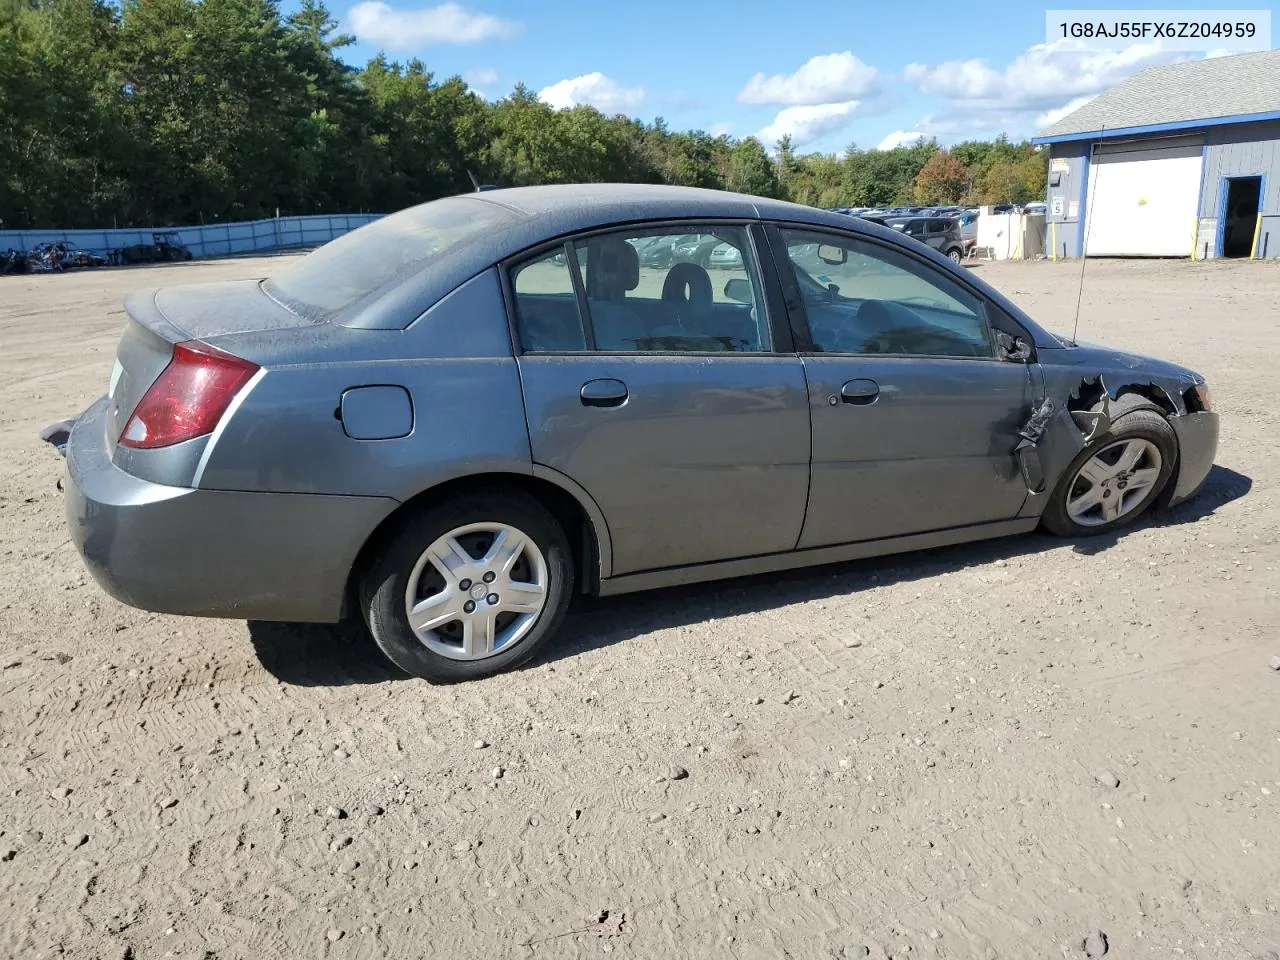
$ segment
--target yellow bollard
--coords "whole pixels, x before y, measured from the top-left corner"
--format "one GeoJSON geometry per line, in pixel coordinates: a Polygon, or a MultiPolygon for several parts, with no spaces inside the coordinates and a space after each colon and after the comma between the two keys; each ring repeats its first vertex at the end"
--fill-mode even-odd
{"type": "Polygon", "coordinates": [[[1051,258],[1054,263],[1057,259],[1057,252],[1058,248],[1057,241],[1056,221],[1050,224],[1051,230],[1052,248],[1053,252],[1051,258]]]}
{"type": "Polygon", "coordinates": [[[1193,241],[1191,255],[1191,260],[1196,262],[1197,258],[1198,232],[1199,222],[1199,217],[1197,216],[1194,223],[1193,230],[1193,241]]]}
{"type": "Polygon", "coordinates": [[[1258,241],[1260,233],[1262,218],[1262,214],[1258,213],[1256,221],[1255,230],[1253,236],[1250,255],[1250,259],[1256,259],[1258,241]]]}

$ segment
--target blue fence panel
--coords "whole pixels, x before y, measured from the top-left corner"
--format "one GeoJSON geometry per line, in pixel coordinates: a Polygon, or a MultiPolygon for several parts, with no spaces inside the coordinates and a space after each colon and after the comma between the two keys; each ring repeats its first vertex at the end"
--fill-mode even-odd
{"type": "Polygon", "coordinates": [[[163,227],[80,230],[0,230],[0,251],[9,248],[27,252],[43,242],[70,242],[82,249],[106,256],[110,251],[127,246],[153,243],[153,233],[176,233],[196,258],[296,249],[318,246],[379,218],[380,214],[323,214],[172,228],[163,227]]]}

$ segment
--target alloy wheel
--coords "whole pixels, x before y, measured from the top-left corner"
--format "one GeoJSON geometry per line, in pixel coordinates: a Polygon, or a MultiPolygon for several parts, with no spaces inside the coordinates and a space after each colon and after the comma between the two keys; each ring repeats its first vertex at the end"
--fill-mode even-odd
{"type": "Polygon", "coordinates": [[[1163,463],[1159,448],[1148,439],[1135,438],[1115,442],[1099,451],[1080,467],[1071,485],[1066,502],[1067,515],[1075,522],[1083,526],[1100,526],[1120,519],[1136,511],[1151,494],[1160,476],[1163,463]]]}
{"type": "Polygon", "coordinates": [[[430,544],[417,561],[406,586],[405,605],[408,621],[416,637],[431,651],[452,660],[480,660],[508,650],[528,634],[546,605],[549,591],[548,565],[542,552],[532,538],[514,526],[501,523],[474,523],[453,529],[430,544]]]}

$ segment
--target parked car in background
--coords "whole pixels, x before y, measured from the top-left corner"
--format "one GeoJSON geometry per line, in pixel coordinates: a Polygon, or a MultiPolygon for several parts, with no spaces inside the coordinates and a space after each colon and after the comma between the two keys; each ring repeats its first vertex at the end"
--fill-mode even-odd
{"type": "Polygon", "coordinates": [[[965,250],[965,255],[968,256],[976,243],[980,212],[972,210],[962,210],[952,218],[958,224],[965,250]]]}
{"type": "Polygon", "coordinates": [[[908,218],[886,218],[885,224],[909,237],[934,248],[954,262],[959,263],[964,259],[966,249],[958,221],[953,218],[925,217],[912,217],[908,218]]]}
{"type": "Polygon", "coordinates": [[[1047,213],[1047,203],[1038,201],[1028,203],[1023,206],[1022,212],[1028,214],[1043,214],[1047,213]]]}
{"type": "Polygon", "coordinates": [[[643,185],[597,184],[492,190],[436,200],[374,221],[259,279],[140,291],[125,300],[127,321],[105,396],[47,438],[65,445],[69,536],[96,580],[121,602],[162,613],[332,623],[348,613],[363,620],[383,654],[409,673],[443,682],[478,678],[525,662],[555,637],[574,594],[606,595],[921,549],[1031,531],[1039,526],[1067,537],[1114,533],[1155,505],[1181,502],[1200,488],[1214,460],[1218,424],[1203,377],[1171,363],[1075,343],[1046,331],[990,285],[899,232],[812,208],[718,191],[643,185]],[[742,274],[714,279],[695,262],[648,269],[632,240],[695,232],[738,250],[742,274]]]}
{"type": "Polygon", "coordinates": [[[124,247],[114,252],[116,260],[123,263],[136,263],[188,261],[193,258],[192,252],[181,240],[177,231],[162,231],[153,233],[153,242],[149,244],[137,244],[124,247]]]}
{"type": "Polygon", "coordinates": [[[740,269],[743,265],[741,249],[730,243],[720,243],[710,251],[708,265],[713,268],[722,269],[740,269]]]}
{"type": "Polygon", "coordinates": [[[992,212],[996,214],[1005,214],[1018,212],[1018,207],[1014,204],[997,204],[992,207],[992,212]]]}

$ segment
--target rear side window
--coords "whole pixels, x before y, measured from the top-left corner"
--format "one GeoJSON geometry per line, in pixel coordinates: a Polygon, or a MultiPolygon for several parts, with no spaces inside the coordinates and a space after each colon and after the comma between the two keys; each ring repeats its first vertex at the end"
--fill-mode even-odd
{"type": "MultiPolygon", "coordinates": [[[[596,351],[604,353],[767,352],[772,348],[758,267],[744,226],[699,226],[622,231],[575,240],[573,249],[596,351]]],[[[586,349],[585,326],[580,323],[571,268],[560,249],[518,266],[512,273],[517,327],[522,348],[530,352],[580,351],[586,349]]]]}
{"type": "Polygon", "coordinates": [[[374,221],[323,246],[264,282],[265,289],[299,315],[315,320],[324,320],[350,306],[394,280],[419,272],[444,252],[517,220],[513,213],[496,204],[456,196],[413,207],[374,221]]]}
{"type": "Polygon", "coordinates": [[[586,342],[571,274],[562,247],[552,252],[518,267],[513,274],[517,326],[523,348],[531,352],[570,352],[587,350],[586,342]]]}

